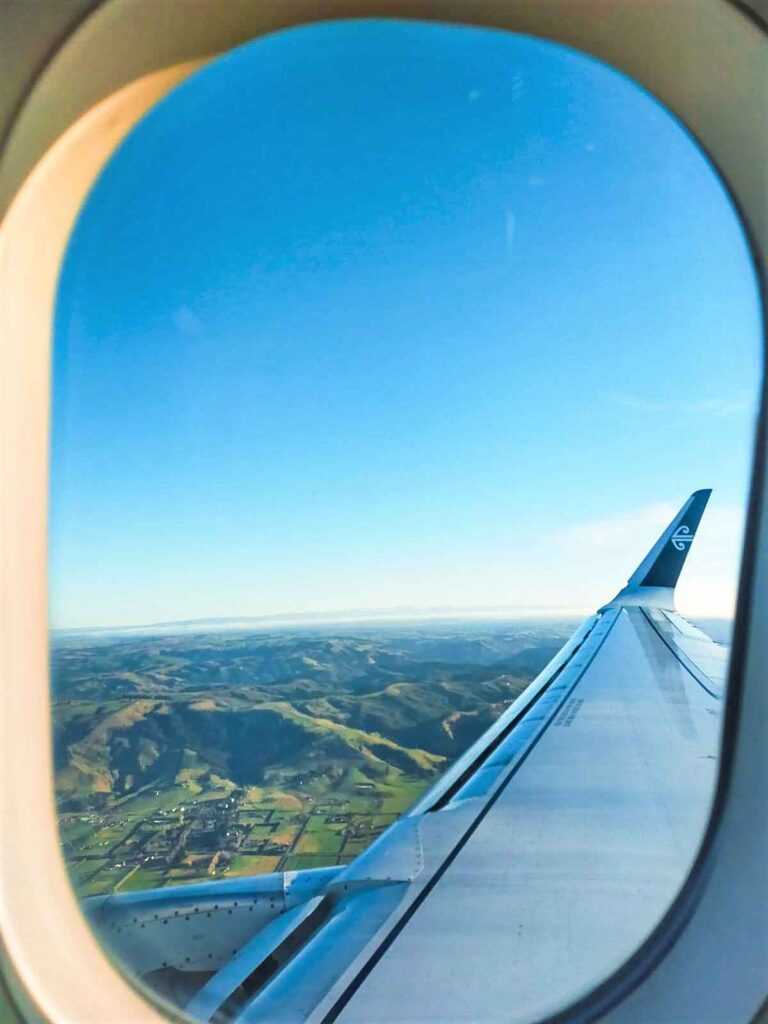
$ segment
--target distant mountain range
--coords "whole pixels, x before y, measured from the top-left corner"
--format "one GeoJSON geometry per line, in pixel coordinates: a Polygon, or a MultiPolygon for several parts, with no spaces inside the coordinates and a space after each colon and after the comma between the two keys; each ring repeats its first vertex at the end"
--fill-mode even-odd
{"type": "Polygon", "coordinates": [[[558,650],[571,627],[525,623],[510,627],[428,627],[417,624],[396,631],[390,627],[320,635],[297,632],[244,632],[84,638],[65,637],[54,643],[52,657],[58,790],[62,800],[85,807],[99,793],[101,800],[117,799],[147,786],[187,785],[193,796],[226,780],[235,786],[272,785],[290,793],[309,773],[331,779],[353,764],[371,779],[390,770],[412,777],[436,775],[473,741],[558,650]]]}

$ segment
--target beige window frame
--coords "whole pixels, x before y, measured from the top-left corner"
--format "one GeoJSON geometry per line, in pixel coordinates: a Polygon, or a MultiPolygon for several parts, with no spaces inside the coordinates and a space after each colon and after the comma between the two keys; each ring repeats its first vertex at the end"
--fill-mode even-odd
{"type": "MultiPolygon", "coordinates": [[[[0,174],[0,437],[2,438],[2,527],[0,528],[0,933],[5,952],[6,980],[18,1009],[28,1018],[53,1024],[146,1024],[166,1019],[114,968],[79,912],[62,860],[52,792],[52,753],[47,650],[47,552],[49,374],[52,312],[60,263],[79,207],[106,160],[141,116],[207,59],[274,29],[337,17],[404,17],[481,24],[548,38],[592,54],[641,83],[675,114],[707,150],[735,200],[756,255],[765,295],[765,260],[758,255],[768,253],[766,35],[740,9],[725,0],[281,0],[279,7],[249,0],[58,0],[12,5],[1,14],[32,59],[42,48],[35,32],[46,35],[47,59],[30,85],[30,63],[12,67],[11,93],[17,97],[1,113],[8,133],[0,174]],[[12,23],[14,7],[35,9],[35,18],[12,23]],[[85,16],[70,32],[74,13],[85,16]]],[[[664,1019],[681,987],[681,959],[696,922],[718,921],[718,950],[729,949],[729,926],[723,921],[723,893],[733,888],[736,870],[744,887],[760,879],[758,858],[768,852],[747,837],[744,820],[764,818],[761,736],[753,721],[768,718],[768,687],[760,689],[761,665],[768,664],[768,529],[762,515],[765,459],[764,416],[755,456],[754,486],[740,600],[726,738],[729,736],[714,818],[698,865],[706,877],[683,924],[675,924],[673,907],[667,929],[682,937],[671,951],[661,952],[664,936],[624,974],[637,976],[627,987],[626,978],[607,979],[597,994],[590,1019],[607,1014],[610,1021],[664,1019]],[[643,1016],[643,1005],[659,1010],[657,1017],[643,1016]]],[[[759,1001],[747,976],[740,980],[739,1015],[759,1001]]],[[[727,908],[728,918],[749,914],[738,897],[727,908]]],[[[730,940],[740,950],[745,946],[740,932],[730,940]]],[[[700,972],[695,983],[706,993],[707,980],[700,972]]],[[[707,963],[706,941],[697,963],[707,963]]]]}

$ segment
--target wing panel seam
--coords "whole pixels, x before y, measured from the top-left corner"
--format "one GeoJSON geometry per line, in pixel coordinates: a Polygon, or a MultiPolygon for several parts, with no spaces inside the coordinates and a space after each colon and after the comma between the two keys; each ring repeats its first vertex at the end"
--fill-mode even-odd
{"type": "Polygon", "coordinates": [[[708,678],[685,653],[672,645],[649,615],[646,609],[642,608],[641,611],[645,619],[654,632],[687,672],[705,692],[718,701],[722,699],[720,695],[709,688],[702,680],[701,676],[708,678]]]}

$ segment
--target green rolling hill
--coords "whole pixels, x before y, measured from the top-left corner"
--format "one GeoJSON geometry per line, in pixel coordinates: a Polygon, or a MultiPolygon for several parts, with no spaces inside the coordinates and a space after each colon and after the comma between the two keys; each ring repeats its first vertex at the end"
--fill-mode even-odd
{"type": "Polygon", "coordinates": [[[502,626],[414,625],[320,635],[313,631],[262,633],[226,632],[154,636],[67,635],[55,638],[52,649],[56,783],[64,844],[77,887],[84,893],[188,881],[207,877],[349,861],[425,790],[500,714],[561,645],[569,625],[522,623],[502,626]]]}

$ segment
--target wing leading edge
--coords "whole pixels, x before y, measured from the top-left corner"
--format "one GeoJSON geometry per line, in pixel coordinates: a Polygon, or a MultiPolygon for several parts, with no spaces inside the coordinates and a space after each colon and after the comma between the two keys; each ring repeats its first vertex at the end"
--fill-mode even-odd
{"type": "MultiPolygon", "coordinates": [[[[619,967],[656,924],[686,876],[704,830],[715,777],[725,651],[674,612],[674,588],[711,492],[699,490],[688,500],[616,597],[585,622],[544,671],[413,809],[348,866],[308,880],[303,904],[300,884],[294,883],[294,897],[260,921],[249,941],[211,976],[187,1007],[197,1019],[248,1022],[414,1022],[523,1021],[561,1006],[619,967]]],[[[98,905],[100,928],[129,920],[118,896],[98,905]]],[[[148,925],[134,903],[132,920],[148,925]]]]}

